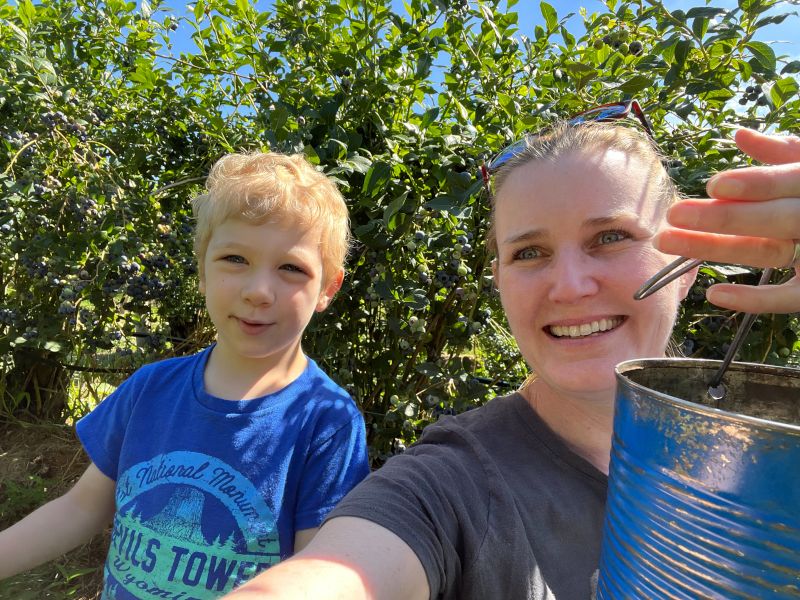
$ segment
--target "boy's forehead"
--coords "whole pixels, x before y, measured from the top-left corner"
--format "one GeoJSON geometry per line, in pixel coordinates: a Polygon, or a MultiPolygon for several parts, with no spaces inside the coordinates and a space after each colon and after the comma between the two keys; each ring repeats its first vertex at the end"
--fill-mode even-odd
{"type": "Polygon", "coordinates": [[[271,217],[260,219],[249,219],[236,216],[224,220],[213,228],[209,245],[223,245],[228,246],[235,245],[244,246],[248,245],[266,243],[272,240],[276,231],[287,234],[292,238],[304,244],[308,242],[321,249],[322,229],[318,223],[309,223],[303,219],[287,217],[271,217]],[[252,238],[248,236],[248,230],[253,234],[252,238]],[[263,227],[263,235],[258,231],[263,227]]]}

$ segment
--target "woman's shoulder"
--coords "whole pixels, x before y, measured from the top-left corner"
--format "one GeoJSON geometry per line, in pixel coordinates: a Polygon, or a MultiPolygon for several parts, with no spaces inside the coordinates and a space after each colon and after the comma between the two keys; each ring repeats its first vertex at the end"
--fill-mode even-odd
{"type": "Polygon", "coordinates": [[[520,419],[525,413],[528,405],[523,396],[516,391],[508,395],[496,397],[485,404],[452,416],[443,416],[435,423],[427,427],[424,432],[441,430],[471,432],[480,436],[484,430],[492,430],[498,426],[508,422],[518,423],[520,419]]]}

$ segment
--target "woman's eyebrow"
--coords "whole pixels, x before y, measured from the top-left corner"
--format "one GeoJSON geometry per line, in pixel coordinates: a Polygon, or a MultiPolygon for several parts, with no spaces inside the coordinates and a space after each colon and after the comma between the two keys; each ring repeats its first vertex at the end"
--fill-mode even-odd
{"type": "MultiPolygon", "coordinates": [[[[584,219],[583,226],[589,228],[605,226],[627,220],[637,220],[639,216],[629,211],[621,211],[608,215],[604,215],[599,217],[584,219]]],[[[533,229],[514,234],[502,240],[504,244],[514,244],[522,242],[529,242],[539,240],[547,235],[547,229],[533,229]]]]}
{"type": "Polygon", "coordinates": [[[515,234],[507,238],[502,242],[505,244],[516,244],[522,242],[528,242],[538,240],[546,236],[546,230],[542,229],[533,229],[521,233],[515,234]]]}

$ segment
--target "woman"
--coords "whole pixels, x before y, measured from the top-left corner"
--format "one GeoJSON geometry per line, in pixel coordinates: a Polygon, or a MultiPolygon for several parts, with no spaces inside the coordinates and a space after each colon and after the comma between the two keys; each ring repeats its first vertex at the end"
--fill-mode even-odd
{"type": "MultiPolygon", "coordinates": [[[[694,279],[689,273],[641,303],[631,299],[636,288],[671,259],[654,248],[654,238],[665,251],[729,261],[749,251],[754,264],[784,265],[796,258],[795,229],[780,232],[783,238],[765,244],[746,238],[709,250],[708,242],[721,243],[708,234],[669,229],[656,236],[668,212],[675,225],[692,227],[692,211],[709,213],[705,222],[716,226],[719,213],[732,229],[719,228],[726,233],[767,233],[753,213],[770,203],[756,204],[750,201],[771,198],[788,222],[799,210],[781,199],[800,194],[797,165],[773,172],[767,181],[754,169],[720,175],[710,185],[722,189],[733,181],[744,183],[736,194],[725,193],[726,204],[674,204],[675,192],[648,138],[624,126],[592,124],[559,128],[510,157],[494,174],[493,223],[489,243],[497,254],[493,269],[503,306],[519,348],[536,375],[521,391],[427,428],[420,442],[370,476],[343,501],[304,552],[266,572],[230,596],[237,599],[258,598],[590,598],[598,562],[612,424],[615,364],[634,357],[663,356],[679,303],[694,279]]],[[[743,294],[738,288],[729,306],[761,310],[767,306],[791,310],[800,307],[796,279],[788,285],[743,294]]],[[[744,149],[764,159],[783,141],[744,132],[737,137],[744,149]]],[[[800,149],[790,159],[800,161],[800,149]]]]}

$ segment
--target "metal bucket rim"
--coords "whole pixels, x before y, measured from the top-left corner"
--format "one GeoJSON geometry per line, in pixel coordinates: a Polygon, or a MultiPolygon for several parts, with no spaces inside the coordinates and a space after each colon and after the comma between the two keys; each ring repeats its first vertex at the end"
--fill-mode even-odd
{"type": "MultiPolygon", "coordinates": [[[[706,359],[678,358],[646,358],[629,360],[619,363],[615,368],[615,373],[620,385],[626,385],[645,395],[649,395],[660,401],[675,404],[688,411],[710,415],[730,421],[740,423],[744,422],[761,428],[766,427],[800,435],[800,426],[729,411],[693,402],[650,388],[631,380],[626,374],[652,366],[668,367],[673,366],[678,367],[689,364],[716,369],[722,361],[706,359]]],[[[758,363],[732,362],[728,368],[728,372],[746,370],[776,375],[788,375],[793,378],[800,379],[800,369],[792,367],[782,367],[758,363]]]]}

